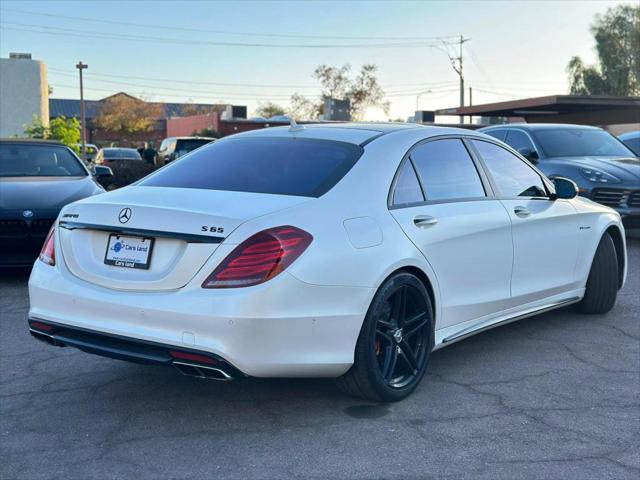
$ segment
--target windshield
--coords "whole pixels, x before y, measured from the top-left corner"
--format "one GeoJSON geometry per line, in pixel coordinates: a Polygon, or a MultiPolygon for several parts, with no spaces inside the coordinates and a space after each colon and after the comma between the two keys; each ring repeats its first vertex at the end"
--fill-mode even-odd
{"type": "Polygon", "coordinates": [[[602,130],[580,129],[560,128],[558,129],[544,129],[531,131],[534,137],[547,157],[599,156],[634,156],[632,152],[613,136],[602,130]]]}
{"type": "Polygon", "coordinates": [[[363,152],[362,147],[352,144],[327,140],[282,138],[237,138],[212,143],[201,148],[178,160],[142,181],[139,185],[236,191],[318,197],[328,191],[351,169],[363,152]]]}
{"type": "Polygon", "coordinates": [[[176,156],[181,156],[202,146],[211,142],[211,140],[203,139],[178,139],[175,148],[176,156]]]}
{"type": "Polygon", "coordinates": [[[0,177],[25,177],[52,176],[56,177],[79,176],[86,176],[87,172],[76,157],[65,147],[53,145],[36,145],[5,143],[0,145],[0,177]]]}

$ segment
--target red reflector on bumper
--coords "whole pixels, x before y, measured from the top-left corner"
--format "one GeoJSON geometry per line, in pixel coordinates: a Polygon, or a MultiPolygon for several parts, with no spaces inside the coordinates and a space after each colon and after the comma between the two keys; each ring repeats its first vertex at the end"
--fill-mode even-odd
{"type": "Polygon", "coordinates": [[[35,321],[31,321],[29,326],[36,328],[40,330],[48,331],[52,331],[54,327],[50,325],[35,321]]]}
{"type": "Polygon", "coordinates": [[[202,355],[185,352],[177,351],[169,351],[169,354],[174,358],[184,360],[188,360],[202,363],[213,364],[218,362],[215,359],[202,355]]]}

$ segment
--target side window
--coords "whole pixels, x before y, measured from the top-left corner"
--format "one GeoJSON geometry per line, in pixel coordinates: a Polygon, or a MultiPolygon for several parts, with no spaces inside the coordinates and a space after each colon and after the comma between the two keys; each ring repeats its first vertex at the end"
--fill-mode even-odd
{"type": "Polygon", "coordinates": [[[518,151],[523,148],[527,148],[531,151],[535,151],[535,147],[529,138],[523,131],[515,130],[509,131],[505,142],[515,150],[518,151]]]}
{"type": "Polygon", "coordinates": [[[504,141],[507,133],[507,129],[494,129],[482,132],[493,137],[501,141],[504,141]]]}
{"type": "Polygon", "coordinates": [[[433,201],[466,198],[486,197],[485,191],[475,166],[461,139],[444,139],[425,143],[415,148],[411,155],[423,185],[427,201],[433,201]]]}
{"type": "Polygon", "coordinates": [[[415,203],[424,201],[424,197],[421,188],[411,161],[405,160],[401,168],[395,186],[393,194],[392,205],[399,205],[415,203]]]}
{"type": "Polygon", "coordinates": [[[497,186],[501,195],[507,197],[525,196],[530,197],[546,197],[547,193],[540,175],[528,165],[507,150],[494,144],[484,141],[476,140],[472,140],[473,144],[477,148],[497,186]]]}

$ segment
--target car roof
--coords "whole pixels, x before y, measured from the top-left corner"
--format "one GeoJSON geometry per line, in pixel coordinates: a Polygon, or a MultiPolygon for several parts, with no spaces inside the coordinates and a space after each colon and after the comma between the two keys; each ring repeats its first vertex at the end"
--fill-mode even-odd
{"type": "Polygon", "coordinates": [[[26,144],[41,145],[48,145],[65,146],[64,144],[56,140],[43,139],[21,138],[0,138],[0,143],[26,144]]]}
{"type": "Polygon", "coordinates": [[[448,134],[472,134],[471,130],[458,128],[427,126],[411,123],[375,122],[356,122],[352,123],[328,123],[299,125],[293,131],[290,126],[279,126],[239,133],[225,138],[242,137],[289,137],[330,140],[357,144],[362,146],[384,135],[393,133],[412,132],[420,129],[425,137],[448,134]]]}
{"type": "Polygon", "coordinates": [[[137,150],[133,148],[123,147],[106,147],[101,150],[107,151],[108,150],[112,151],[116,150],[127,151],[136,151],[137,153],[137,150]]]}
{"type": "Polygon", "coordinates": [[[627,132],[619,135],[618,138],[623,139],[630,139],[639,138],[640,136],[640,131],[630,131],[632,132],[627,132]]]}
{"type": "Polygon", "coordinates": [[[509,124],[503,124],[487,126],[482,128],[481,131],[484,131],[498,129],[512,129],[516,128],[529,131],[536,130],[563,129],[573,129],[596,130],[602,130],[598,127],[586,125],[568,124],[546,123],[542,124],[520,123],[511,123],[509,124]]]}

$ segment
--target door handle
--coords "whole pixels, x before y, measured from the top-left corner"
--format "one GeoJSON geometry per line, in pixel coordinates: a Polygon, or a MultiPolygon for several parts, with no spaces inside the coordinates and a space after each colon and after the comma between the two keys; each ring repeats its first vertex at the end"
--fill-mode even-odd
{"type": "Polygon", "coordinates": [[[419,215],[415,217],[414,217],[413,221],[416,227],[421,228],[427,228],[436,225],[439,221],[434,217],[426,215],[419,215]]]}
{"type": "Polygon", "coordinates": [[[523,206],[517,206],[514,208],[514,212],[517,216],[522,218],[527,217],[531,214],[530,213],[529,209],[523,206]]]}

